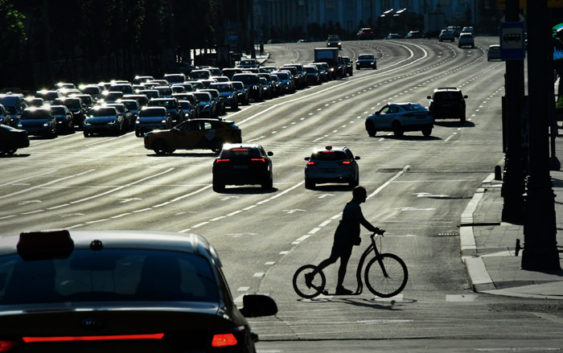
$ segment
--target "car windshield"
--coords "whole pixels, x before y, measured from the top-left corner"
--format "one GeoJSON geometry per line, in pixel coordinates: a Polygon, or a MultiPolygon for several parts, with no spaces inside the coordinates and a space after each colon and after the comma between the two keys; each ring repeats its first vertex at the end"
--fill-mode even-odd
{"type": "Polygon", "coordinates": [[[313,153],[310,159],[315,160],[320,160],[331,161],[347,159],[346,153],[342,151],[337,151],[331,150],[329,151],[321,151],[313,153]]]}
{"type": "Polygon", "coordinates": [[[65,109],[63,107],[59,107],[55,106],[50,108],[52,109],[51,110],[52,114],[60,115],[63,114],[63,115],[66,114],[65,109]]]}
{"type": "Polygon", "coordinates": [[[210,94],[201,92],[203,93],[195,93],[195,94],[199,101],[210,101],[212,99],[210,94]]]}
{"type": "Polygon", "coordinates": [[[444,92],[435,92],[434,95],[433,99],[436,100],[458,100],[462,98],[462,96],[461,92],[457,91],[448,91],[444,92]]]}
{"type": "Polygon", "coordinates": [[[169,251],[106,249],[102,251],[94,251],[89,250],[74,250],[69,258],[63,259],[55,259],[24,261],[17,253],[0,257],[0,277],[4,282],[0,290],[0,305],[11,305],[37,303],[52,303],[116,301],[195,301],[218,302],[218,291],[213,272],[207,260],[197,255],[169,251]]]}
{"type": "Polygon", "coordinates": [[[195,70],[190,73],[190,77],[197,79],[206,79],[210,77],[210,75],[209,71],[205,70],[206,71],[197,71],[195,70]]]}
{"type": "Polygon", "coordinates": [[[81,101],[78,99],[65,99],[64,101],[64,105],[65,105],[69,108],[81,108],[81,101]]]}
{"type": "Polygon", "coordinates": [[[108,107],[106,108],[102,108],[96,109],[92,111],[92,116],[112,116],[116,115],[116,108],[112,107],[108,107]]]}
{"type": "Polygon", "coordinates": [[[151,100],[149,103],[150,106],[158,106],[168,108],[174,108],[175,106],[174,101],[170,100],[151,100]]]}
{"type": "Polygon", "coordinates": [[[374,58],[374,56],[372,55],[360,55],[358,58],[358,59],[363,60],[370,60],[374,58]]]}
{"type": "Polygon", "coordinates": [[[232,91],[233,89],[231,85],[229,84],[212,84],[211,87],[220,91],[221,92],[225,92],[232,91]]]}
{"type": "Polygon", "coordinates": [[[50,119],[50,112],[49,112],[45,110],[25,110],[20,118],[23,120],[44,119],[50,119]]]}
{"type": "Polygon", "coordinates": [[[140,116],[165,116],[166,114],[166,110],[161,108],[155,108],[157,107],[153,108],[144,109],[140,112],[140,116]]]}
{"type": "Polygon", "coordinates": [[[235,80],[243,82],[245,84],[257,84],[259,83],[259,79],[257,75],[235,75],[234,77],[233,75],[233,80],[235,80]]]}

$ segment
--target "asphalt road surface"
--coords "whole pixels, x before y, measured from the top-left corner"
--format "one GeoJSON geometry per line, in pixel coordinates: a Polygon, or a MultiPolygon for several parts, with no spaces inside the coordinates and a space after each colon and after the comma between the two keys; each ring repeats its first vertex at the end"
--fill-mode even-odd
{"type": "MultiPolygon", "coordinates": [[[[266,192],[258,187],[229,187],[222,193],[214,193],[211,186],[213,153],[205,150],[177,151],[171,156],[158,157],[132,132],[119,136],[85,137],[79,132],[50,139],[32,139],[30,148],[19,150],[14,157],[0,159],[3,174],[0,183],[0,235],[16,234],[21,231],[58,228],[79,229],[123,229],[192,232],[206,236],[218,250],[234,297],[238,299],[245,293],[268,293],[279,305],[278,316],[251,320],[252,329],[259,334],[258,352],[489,352],[561,352],[563,345],[563,306],[555,302],[481,295],[472,292],[459,253],[459,217],[475,191],[503,157],[500,102],[504,91],[504,62],[486,62],[486,48],[498,38],[477,37],[475,49],[460,49],[454,44],[432,40],[388,40],[343,42],[342,53],[354,59],[361,53],[375,53],[379,70],[355,70],[353,76],[301,90],[294,94],[245,106],[225,116],[242,128],[243,141],[262,144],[266,150],[274,152],[274,190],[266,192]],[[410,279],[403,293],[386,301],[367,292],[357,296],[323,296],[313,300],[301,300],[290,286],[293,273],[301,264],[317,263],[328,256],[343,205],[352,198],[348,185],[328,184],[311,191],[304,188],[304,159],[315,146],[346,145],[359,157],[360,184],[367,188],[369,197],[361,209],[372,224],[388,230],[381,244],[385,252],[395,253],[406,261],[410,279]],[[401,139],[385,132],[369,138],[364,126],[365,117],[387,102],[415,102],[428,106],[427,98],[435,87],[458,86],[467,96],[467,122],[438,120],[429,138],[418,132],[407,132],[401,139]]],[[[313,61],[313,49],[325,43],[267,44],[271,65],[313,61]]],[[[355,289],[355,268],[369,234],[364,229],[362,245],[354,250],[344,286],[355,289]]],[[[334,289],[337,265],[326,268],[329,289],[334,289]]]]}

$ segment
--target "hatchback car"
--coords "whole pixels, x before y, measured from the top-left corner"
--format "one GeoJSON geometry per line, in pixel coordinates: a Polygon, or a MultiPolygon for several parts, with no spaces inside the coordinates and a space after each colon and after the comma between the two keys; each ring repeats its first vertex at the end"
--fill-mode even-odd
{"type": "Polygon", "coordinates": [[[51,112],[57,121],[57,133],[66,132],[70,132],[74,130],[73,115],[69,109],[64,105],[50,105],[51,112]]]}
{"type": "Polygon", "coordinates": [[[30,143],[29,142],[28,132],[26,130],[18,129],[12,127],[4,124],[0,124],[0,155],[11,155],[15,153],[17,149],[22,148],[29,147],[30,143]]]}
{"type": "Polygon", "coordinates": [[[158,106],[166,108],[171,118],[173,126],[185,120],[185,116],[183,112],[180,108],[178,102],[176,98],[154,98],[149,100],[148,106],[158,106]]]}
{"type": "Polygon", "coordinates": [[[421,131],[424,136],[430,136],[433,126],[433,118],[425,107],[419,104],[413,103],[388,103],[375,113],[368,116],[365,121],[365,126],[369,136],[374,137],[378,131],[392,131],[396,137],[403,136],[405,131],[421,131]]]}
{"type": "Polygon", "coordinates": [[[377,65],[375,55],[373,54],[360,54],[357,59],[356,62],[356,69],[358,70],[362,68],[366,68],[377,69],[377,65]]]}
{"type": "Polygon", "coordinates": [[[256,335],[252,332],[245,317],[257,317],[277,314],[277,306],[271,297],[263,295],[247,295],[242,298],[244,307],[238,310],[226,281],[222,264],[215,250],[204,237],[194,234],[121,231],[75,231],[59,230],[25,233],[3,237],[0,247],[0,276],[2,287],[0,294],[0,319],[2,352],[219,352],[255,352],[256,335]]]}
{"type": "Polygon", "coordinates": [[[375,39],[375,33],[372,28],[361,28],[356,34],[356,38],[360,40],[364,40],[375,39]]]}
{"type": "Polygon", "coordinates": [[[249,94],[249,97],[256,101],[261,101],[263,98],[263,90],[261,85],[260,80],[258,75],[253,73],[239,73],[241,74],[236,74],[232,76],[232,81],[241,81],[245,86],[249,94]]]}
{"type": "Polygon", "coordinates": [[[92,109],[89,116],[83,121],[83,133],[86,138],[96,133],[102,133],[119,134],[123,133],[125,126],[125,119],[123,115],[119,113],[116,107],[108,106],[97,106],[92,109]]]}
{"type": "Polygon", "coordinates": [[[359,185],[359,168],[356,161],[361,158],[358,156],[354,156],[350,149],[346,146],[340,147],[327,146],[324,148],[315,149],[309,157],[305,157],[306,162],[305,169],[305,187],[308,189],[314,189],[318,183],[347,183],[352,187],[359,185]]]}
{"type": "Polygon", "coordinates": [[[151,131],[157,129],[168,129],[172,126],[172,122],[170,116],[167,111],[165,107],[150,107],[146,106],[148,107],[143,107],[139,113],[139,117],[136,119],[135,126],[135,135],[140,138],[146,132],[151,131]]]}
{"type": "Polygon", "coordinates": [[[334,35],[329,35],[327,39],[327,47],[336,47],[341,50],[342,49],[342,45],[339,37],[340,36],[332,34],[334,35]]]}
{"type": "Polygon", "coordinates": [[[439,35],[438,38],[440,42],[447,40],[454,42],[455,40],[454,32],[446,29],[442,29],[444,30],[441,30],[439,35]]]}
{"type": "Polygon", "coordinates": [[[429,111],[434,119],[459,119],[461,123],[466,121],[466,105],[465,100],[468,96],[462,94],[462,91],[455,87],[442,87],[434,90],[432,96],[427,96],[427,99],[430,99],[429,111]]]}
{"type": "Polygon", "coordinates": [[[502,60],[501,55],[501,50],[500,45],[496,44],[492,44],[494,45],[490,45],[487,51],[487,60],[490,61],[498,61],[502,60]]]}
{"type": "Polygon", "coordinates": [[[458,47],[460,48],[468,46],[469,47],[474,48],[475,46],[473,34],[471,33],[465,32],[467,33],[460,33],[460,35],[458,41],[458,47]]]}
{"type": "Polygon", "coordinates": [[[225,144],[219,155],[214,161],[212,170],[213,174],[213,191],[220,192],[225,189],[225,185],[243,185],[260,184],[264,190],[269,190],[273,188],[273,181],[272,162],[269,157],[274,153],[270,151],[266,152],[261,145],[251,144],[225,144]]]}
{"type": "Polygon", "coordinates": [[[177,149],[210,149],[216,152],[220,152],[224,143],[238,143],[242,142],[241,130],[235,123],[231,121],[212,119],[192,119],[183,122],[169,130],[160,130],[149,132],[144,135],[144,145],[146,149],[154,150],[157,155],[171,154],[177,149]]]}
{"type": "Polygon", "coordinates": [[[198,101],[200,113],[202,117],[214,118],[218,116],[218,111],[216,102],[210,92],[196,91],[194,94],[198,101]]]}
{"type": "Polygon", "coordinates": [[[57,137],[57,122],[51,111],[49,105],[37,108],[34,107],[30,108],[26,108],[23,112],[21,117],[17,125],[17,128],[26,130],[29,135],[37,135],[53,137],[57,137]]]}

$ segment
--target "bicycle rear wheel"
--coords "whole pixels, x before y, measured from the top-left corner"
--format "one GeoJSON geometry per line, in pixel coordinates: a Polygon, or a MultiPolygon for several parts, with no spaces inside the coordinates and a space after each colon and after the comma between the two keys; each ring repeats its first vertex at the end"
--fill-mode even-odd
{"type": "Polygon", "coordinates": [[[296,271],[293,277],[292,281],[295,292],[300,296],[307,299],[313,298],[319,295],[324,290],[326,283],[326,278],[323,272],[319,271],[312,280],[310,287],[306,283],[305,275],[310,274],[316,269],[316,266],[309,264],[301,267],[296,271]]]}
{"type": "Polygon", "coordinates": [[[402,291],[406,285],[408,278],[408,271],[406,265],[402,259],[393,254],[387,253],[379,256],[370,260],[366,267],[365,274],[365,283],[369,290],[374,294],[380,297],[387,298],[396,295],[402,291]]]}

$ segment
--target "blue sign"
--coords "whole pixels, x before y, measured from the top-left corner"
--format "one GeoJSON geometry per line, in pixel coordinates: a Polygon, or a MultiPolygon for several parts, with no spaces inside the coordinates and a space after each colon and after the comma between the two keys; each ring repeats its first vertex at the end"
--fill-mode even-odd
{"type": "Polygon", "coordinates": [[[501,59],[505,60],[523,60],[525,56],[524,22],[506,22],[501,24],[500,35],[501,59]]]}

